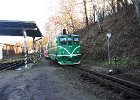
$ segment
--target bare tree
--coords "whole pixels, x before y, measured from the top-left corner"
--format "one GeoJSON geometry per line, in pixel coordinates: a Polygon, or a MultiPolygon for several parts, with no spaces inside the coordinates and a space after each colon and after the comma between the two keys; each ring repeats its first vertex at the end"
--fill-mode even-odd
{"type": "MultiPolygon", "coordinates": [[[[101,29],[100,23],[103,21],[101,20],[105,18],[105,16],[110,14],[115,13],[120,10],[121,10],[121,7],[128,5],[128,0],[80,0],[82,1],[76,0],[60,0],[59,4],[59,8],[60,8],[56,15],[51,16],[48,23],[47,24],[46,29],[50,31],[47,32],[52,33],[57,33],[58,30],[63,30],[61,29],[66,28],[68,32],[68,33],[72,33],[79,29],[80,29],[86,26],[89,27],[89,24],[92,23],[96,22],[97,19],[99,24],[99,29],[101,29]],[[79,12],[80,14],[80,16],[79,17],[79,12]],[[80,5],[81,7],[78,6],[80,5]]],[[[138,18],[138,21],[140,18],[140,13],[139,0],[132,0],[135,5],[138,18]]]]}
{"type": "Polygon", "coordinates": [[[63,19],[64,25],[67,29],[69,33],[74,32],[76,28],[74,27],[76,27],[75,24],[75,11],[76,1],[74,0],[60,0],[60,12],[61,16],[63,19]]]}

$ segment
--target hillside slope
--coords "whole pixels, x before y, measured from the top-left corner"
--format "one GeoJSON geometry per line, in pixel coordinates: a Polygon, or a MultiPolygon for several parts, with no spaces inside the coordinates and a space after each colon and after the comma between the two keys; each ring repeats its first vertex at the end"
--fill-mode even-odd
{"type": "Polygon", "coordinates": [[[81,46],[82,60],[84,63],[88,63],[91,62],[94,64],[107,61],[107,42],[106,33],[110,32],[112,33],[112,37],[110,40],[111,59],[113,64],[113,61],[114,57],[118,57],[119,61],[118,62],[125,66],[132,65],[137,66],[135,65],[139,65],[140,59],[140,25],[138,25],[135,14],[133,5],[129,5],[121,10],[121,11],[106,17],[101,24],[103,31],[104,32],[99,32],[98,24],[96,23],[95,23],[89,27],[91,28],[89,29],[86,28],[80,31],[79,32],[81,39],[81,46]]]}

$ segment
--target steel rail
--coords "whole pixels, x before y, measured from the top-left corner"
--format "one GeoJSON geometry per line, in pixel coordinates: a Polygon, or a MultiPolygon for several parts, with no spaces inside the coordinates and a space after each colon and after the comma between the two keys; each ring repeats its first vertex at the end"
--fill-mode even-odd
{"type": "Polygon", "coordinates": [[[80,67],[74,67],[81,70],[82,72],[87,73],[93,78],[94,78],[100,83],[107,86],[113,86],[111,87],[120,91],[122,91],[129,96],[134,98],[138,98],[136,99],[140,98],[140,85],[136,84],[137,83],[133,83],[129,81],[128,81],[118,78],[116,78],[116,77],[101,73],[93,71],[88,70],[80,67]]]}
{"type": "MultiPolygon", "coordinates": [[[[10,61],[8,60],[10,59],[6,59],[9,61],[5,62],[7,61],[0,62],[0,72],[2,72],[6,70],[13,69],[15,69],[21,66],[25,65],[24,60],[25,57],[24,56],[22,57],[18,57],[10,61]]],[[[37,55],[29,55],[27,59],[28,64],[29,63],[33,63],[33,59],[34,60],[38,58],[37,55]]]]}

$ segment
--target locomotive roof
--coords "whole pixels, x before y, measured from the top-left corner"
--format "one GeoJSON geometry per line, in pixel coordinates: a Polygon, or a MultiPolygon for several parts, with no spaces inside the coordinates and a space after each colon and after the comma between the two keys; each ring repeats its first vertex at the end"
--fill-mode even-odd
{"type": "Polygon", "coordinates": [[[41,37],[42,35],[39,29],[34,21],[19,21],[5,20],[0,20],[0,35],[9,36],[23,36],[23,29],[25,29],[27,34],[27,36],[34,37],[41,37]]]}
{"type": "Polygon", "coordinates": [[[80,35],[70,34],[67,34],[63,35],[57,35],[60,36],[78,36],[80,35]]]}

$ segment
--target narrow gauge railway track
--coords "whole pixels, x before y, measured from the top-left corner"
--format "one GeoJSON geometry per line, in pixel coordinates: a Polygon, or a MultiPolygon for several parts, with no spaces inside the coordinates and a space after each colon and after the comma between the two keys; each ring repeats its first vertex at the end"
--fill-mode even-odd
{"type": "MultiPolygon", "coordinates": [[[[23,56],[19,57],[14,57],[9,59],[5,59],[0,61],[0,72],[7,70],[14,69],[16,69],[20,67],[20,66],[24,66],[25,64],[25,57],[23,56]]],[[[27,63],[34,63],[34,60],[35,62],[38,58],[38,56],[34,55],[29,55],[27,58],[27,63]]]]}
{"type": "Polygon", "coordinates": [[[93,71],[92,71],[82,68],[75,66],[71,68],[75,68],[74,67],[80,70],[83,74],[82,78],[83,77],[84,77],[91,82],[95,81],[100,84],[102,85],[100,86],[107,86],[109,90],[110,89],[114,89],[116,92],[120,93],[123,93],[123,96],[127,98],[133,98],[137,100],[138,99],[140,99],[140,85],[136,84],[137,83],[133,83],[129,81],[128,81],[118,78],[116,78],[116,77],[101,73],[93,71]]]}

